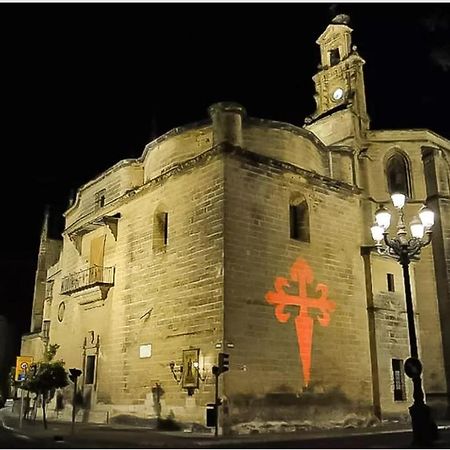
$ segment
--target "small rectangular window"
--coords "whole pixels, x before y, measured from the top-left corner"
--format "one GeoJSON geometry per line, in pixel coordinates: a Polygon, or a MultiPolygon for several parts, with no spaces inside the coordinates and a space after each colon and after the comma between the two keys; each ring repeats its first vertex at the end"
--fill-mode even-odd
{"type": "Polygon", "coordinates": [[[387,287],[389,292],[395,292],[394,275],[390,273],[387,273],[387,287]]]}
{"type": "Polygon", "coordinates": [[[101,190],[95,193],[95,209],[98,209],[104,206],[105,204],[106,194],[106,190],[104,189],[101,190]]]}
{"type": "Polygon", "coordinates": [[[44,320],[42,326],[42,337],[47,340],[49,339],[50,324],[50,320],[44,320]]]}
{"type": "Polygon", "coordinates": [[[163,241],[163,245],[166,246],[167,246],[168,242],[168,214],[169,213],[166,212],[162,213],[162,221],[163,241]]]}
{"type": "Polygon", "coordinates": [[[300,241],[306,242],[310,242],[309,225],[309,216],[308,207],[306,201],[296,205],[291,204],[289,207],[290,223],[290,238],[300,241]]]}
{"type": "Polygon", "coordinates": [[[296,225],[298,221],[297,216],[297,212],[296,205],[291,205],[289,206],[290,210],[290,238],[293,239],[298,239],[298,229],[296,225]]]}
{"type": "Polygon", "coordinates": [[[394,386],[394,401],[406,401],[406,395],[405,378],[404,373],[403,360],[397,359],[392,359],[392,366],[394,386]]]}
{"type": "Polygon", "coordinates": [[[168,246],[168,242],[169,236],[168,237],[169,229],[169,223],[168,212],[157,212],[154,217],[154,221],[153,230],[154,233],[153,238],[153,248],[156,250],[164,250],[168,246]]]}
{"type": "Polygon", "coordinates": [[[47,299],[51,299],[53,295],[53,285],[54,281],[47,281],[45,287],[45,298],[47,299]]]}
{"type": "Polygon", "coordinates": [[[86,357],[86,363],[85,384],[94,384],[95,366],[96,356],[94,355],[89,355],[87,356],[86,357]]]}

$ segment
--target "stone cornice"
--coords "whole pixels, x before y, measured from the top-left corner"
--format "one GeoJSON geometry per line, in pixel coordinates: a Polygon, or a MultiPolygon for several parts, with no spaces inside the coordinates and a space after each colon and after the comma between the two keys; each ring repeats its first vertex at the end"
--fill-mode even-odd
{"type": "Polygon", "coordinates": [[[204,152],[192,158],[172,166],[170,169],[159,175],[149,180],[142,185],[133,189],[131,189],[108,204],[108,208],[103,208],[102,214],[98,214],[98,211],[92,212],[80,217],[67,228],[64,230],[63,235],[67,235],[82,227],[86,223],[90,223],[103,216],[113,214],[125,199],[136,196],[151,187],[162,182],[168,178],[193,167],[202,161],[208,161],[219,153],[219,146],[211,148],[204,152]]]}
{"type": "Polygon", "coordinates": [[[62,215],[65,217],[76,208],[79,204],[81,192],[100,181],[112,173],[117,171],[123,167],[132,166],[140,167],[145,160],[146,156],[154,147],[171,138],[182,134],[187,131],[197,128],[202,128],[210,123],[206,120],[185,125],[187,126],[177,127],[170,130],[156,139],[147,144],[144,149],[143,154],[138,158],[123,159],[111,167],[77,189],[75,201],[62,215]]]}
{"type": "Polygon", "coordinates": [[[77,189],[75,200],[71,206],[63,213],[64,218],[65,217],[78,207],[80,200],[81,192],[85,190],[108,176],[124,167],[130,166],[141,167],[140,157],[136,159],[125,159],[120,161],[93,179],[83,185],[77,189]]]}
{"type": "Polygon", "coordinates": [[[367,144],[374,142],[395,142],[402,141],[417,142],[424,141],[431,142],[444,148],[450,151],[450,141],[444,137],[428,129],[393,129],[391,130],[369,130],[367,133],[367,144]]]}
{"type": "Polygon", "coordinates": [[[335,190],[342,190],[356,194],[360,194],[362,190],[356,186],[334,179],[321,175],[314,171],[310,171],[286,162],[278,160],[244,149],[237,147],[233,147],[227,146],[223,151],[232,155],[240,157],[244,156],[247,160],[268,165],[280,170],[295,173],[300,175],[317,185],[325,185],[329,188],[335,190]]]}
{"type": "MultiPolygon", "coordinates": [[[[130,190],[110,203],[102,212],[101,216],[112,214],[117,211],[126,199],[142,194],[150,188],[163,182],[169,178],[177,175],[191,169],[199,164],[205,164],[215,157],[222,154],[229,154],[236,157],[244,158],[250,161],[261,163],[286,171],[301,175],[316,185],[324,184],[329,188],[335,190],[342,190],[353,193],[358,194],[362,191],[357,187],[344,182],[321,175],[313,171],[309,171],[289,163],[284,162],[238,147],[234,147],[227,144],[221,144],[211,148],[200,154],[192,158],[175,165],[165,172],[148,181],[141,186],[130,190]]],[[[85,223],[90,223],[100,216],[97,210],[79,218],[67,228],[64,230],[63,235],[68,235],[83,227],[85,223]]]]}

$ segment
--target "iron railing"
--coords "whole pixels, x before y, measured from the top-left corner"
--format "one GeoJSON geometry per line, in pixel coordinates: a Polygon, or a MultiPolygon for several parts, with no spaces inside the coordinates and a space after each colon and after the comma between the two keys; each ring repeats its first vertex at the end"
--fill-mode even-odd
{"type": "Polygon", "coordinates": [[[89,268],[75,273],[70,274],[62,279],[61,290],[61,294],[68,294],[98,285],[107,285],[111,286],[114,285],[114,267],[107,267],[93,266],[89,268]]]}

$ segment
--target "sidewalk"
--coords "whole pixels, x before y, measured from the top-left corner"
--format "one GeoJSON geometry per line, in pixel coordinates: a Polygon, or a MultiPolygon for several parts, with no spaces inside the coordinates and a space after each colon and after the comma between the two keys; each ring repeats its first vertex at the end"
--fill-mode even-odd
{"type": "MultiPolygon", "coordinates": [[[[356,428],[311,429],[302,431],[278,433],[265,433],[224,436],[215,437],[213,433],[177,431],[163,431],[148,427],[131,425],[78,423],[75,424],[75,435],[71,434],[72,426],[71,422],[53,421],[48,422],[48,430],[44,429],[42,420],[32,421],[24,420],[20,429],[19,417],[0,411],[0,425],[20,435],[24,435],[31,438],[44,439],[55,441],[69,439],[79,440],[84,439],[92,439],[92,436],[98,436],[99,442],[103,439],[119,439],[128,432],[132,432],[137,442],[146,436],[150,439],[160,436],[162,440],[167,441],[170,449],[171,443],[185,442],[187,447],[229,446],[238,445],[244,447],[261,443],[291,441],[295,440],[304,441],[350,437],[378,434],[393,434],[412,431],[410,425],[406,423],[383,423],[372,427],[356,428]]],[[[450,421],[438,421],[439,430],[450,430],[450,421]]],[[[177,443],[174,447],[181,447],[177,443]]]]}

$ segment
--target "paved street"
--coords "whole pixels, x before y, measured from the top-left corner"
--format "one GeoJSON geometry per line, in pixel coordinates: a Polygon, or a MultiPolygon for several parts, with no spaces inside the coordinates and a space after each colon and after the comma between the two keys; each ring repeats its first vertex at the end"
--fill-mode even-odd
{"type": "MultiPolygon", "coordinates": [[[[210,433],[197,433],[158,431],[142,427],[115,425],[76,424],[75,433],[71,434],[71,423],[50,422],[48,430],[44,429],[41,421],[33,422],[25,421],[20,429],[18,418],[0,414],[0,448],[411,448],[411,432],[404,426],[394,424],[362,429],[349,428],[324,431],[305,431],[300,433],[260,434],[216,438],[210,433]]],[[[440,439],[435,443],[434,448],[450,448],[450,425],[440,424],[440,439]]]]}

